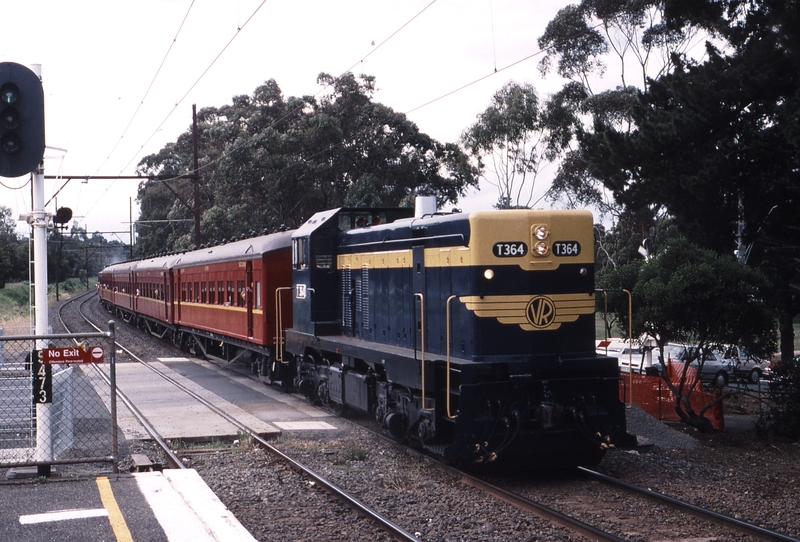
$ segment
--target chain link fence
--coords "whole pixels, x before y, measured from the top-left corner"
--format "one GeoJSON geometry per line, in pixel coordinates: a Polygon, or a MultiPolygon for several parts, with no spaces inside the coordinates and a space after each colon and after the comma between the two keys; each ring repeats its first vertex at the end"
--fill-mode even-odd
{"type": "Polygon", "coordinates": [[[50,466],[83,463],[112,463],[115,471],[117,454],[116,391],[114,361],[115,346],[114,329],[112,324],[108,332],[79,334],[57,334],[34,336],[0,336],[0,468],[36,466],[40,475],[49,475],[50,466]]]}

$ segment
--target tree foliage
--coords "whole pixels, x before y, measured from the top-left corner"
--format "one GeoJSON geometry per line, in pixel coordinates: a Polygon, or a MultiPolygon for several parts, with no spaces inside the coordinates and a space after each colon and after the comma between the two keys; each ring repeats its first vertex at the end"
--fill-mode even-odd
{"type": "MultiPolygon", "coordinates": [[[[402,114],[372,100],[375,87],[374,77],[347,74],[337,78],[321,73],[317,82],[328,91],[318,96],[285,97],[274,80],[267,81],[250,96],[235,96],[230,104],[217,108],[202,108],[198,113],[198,130],[201,224],[203,242],[214,242],[282,227],[296,227],[317,210],[347,205],[367,205],[386,206],[411,205],[416,194],[435,194],[440,203],[457,200],[467,187],[477,183],[476,171],[456,145],[441,143],[423,133],[402,114]]],[[[138,197],[142,210],[138,253],[146,254],[193,246],[193,179],[188,175],[192,170],[192,137],[189,131],[157,153],[143,158],[138,169],[144,176],[178,177],[170,181],[150,179],[140,184],[138,197]]]]}
{"type": "MultiPolygon", "coordinates": [[[[793,338],[792,320],[800,311],[800,248],[795,241],[800,224],[800,170],[798,166],[800,121],[800,15],[793,3],[786,0],[622,1],[586,1],[580,3],[559,25],[574,20],[573,29],[588,28],[598,32],[612,23],[625,35],[635,28],[644,29],[638,44],[659,43],[670,60],[665,69],[642,73],[651,77],[635,89],[623,86],[609,93],[598,108],[589,108],[597,99],[584,84],[585,98],[564,102],[584,113],[581,123],[573,125],[575,139],[551,190],[582,202],[599,203],[608,195],[630,222],[647,231],[658,216],[667,213],[683,235],[722,254],[731,254],[738,244],[740,260],[763,269],[770,282],[769,301],[780,320],[782,359],[792,358],[793,338]],[[693,60],[684,54],[682,43],[701,28],[708,38],[703,62],[693,60]],[[577,13],[584,16],[584,23],[577,22],[577,13]],[[642,19],[643,13],[659,16],[642,19]]],[[[550,38],[549,58],[579,63],[586,70],[596,70],[600,47],[570,60],[563,56],[561,43],[550,38]]],[[[579,73],[577,67],[561,74],[579,73]]],[[[579,94],[567,84],[571,96],[579,94]]]]}
{"type": "Polygon", "coordinates": [[[16,223],[12,215],[12,210],[4,206],[0,206],[0,288],[4,287],[7,281],[20,280],[27,277],[27,243],[20,239],[16,232],[16,223]]]}
{"type": "Polygon", "coordinates": [[[663,375],[667,374],[663,350],[668,343],[695,345],[694,356],[686,360],[682,378],[677,386],[665,379],[676,398],[676,411],[686,423],[705,425],[701,414],[695,414],[687,399],[696,382],[688,381],[686,376],[689,363],[697,360],[702,368],[704,353],[726,344],[739,344],[756,356],[769,357],[775,350],[775,319],[764,299],[765,279],[757,270],[741,266],[732,256],[719,256],[713,251],[701,248],[683,238],[668,240],[659,252],[647,261],[638,260],[619,267],[604,277],[603,287],[612,290],[626,289],[631,292],[632,303],[635,308],[632,321],[628,322],[628,303],[621,296],[612,298],[611,307],[617,319],[626,330],[630,322],[634,336],[648,335],[657,342],[663,375]]]}

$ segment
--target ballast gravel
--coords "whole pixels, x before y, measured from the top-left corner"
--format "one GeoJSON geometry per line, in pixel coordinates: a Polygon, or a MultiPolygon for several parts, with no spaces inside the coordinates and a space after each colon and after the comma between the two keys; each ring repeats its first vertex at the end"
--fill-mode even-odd
{"type": "MultiPolygon", "coordinates": [[[[733,398],[725,400],[726,430],[703,434],[679,424],[661,423],[635,407],[628,411],[629,430],[653,443],[646,451],[611,450],[595,470],[634,484],[800,539],[800,504],[797,497],[800,480],[800,443],[764,442],[755,437],[751,427],[759,405],[751,398],[733,398]]],[[[583,540],[580,536],[526,512],[522,512],[435,468],[431,462],[381,441],[351,421],[332,417],[329,421],[339,429],[333,432],[286,432],[273,444],[424,541],[518,541],[583,540]]],[[[264,451],[243,442],[213,448],[178,449],[190,468],[195,468],[223,502],[258,540],[317,541],[370,541],[391,539],[370,520],[358,515],[307,478],[286,467],[264,451]]],[[[533,474],[519,472],[492,475],[492,482],[525,495],[630,541],[709,541],[750,540],[746,535],[730,531],[570,473],[533,474]]],[[[153,341],[127,326],[119,325],[120,341],[136,342],[135,348],[172,351],[169,346],[153,341]]],[[[129,442],[121,449],[120,468],[129,469],[131,453],[145,453],[155,462],[163,462],[149,442],[129,442]]]]}

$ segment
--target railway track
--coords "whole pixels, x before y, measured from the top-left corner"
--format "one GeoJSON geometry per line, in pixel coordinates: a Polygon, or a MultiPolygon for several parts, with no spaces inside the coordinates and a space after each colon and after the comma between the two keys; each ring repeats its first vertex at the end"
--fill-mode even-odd
{"type": "MultiPolygon", "coordinates": [[[[419,539],[392,521],[361,502],[354,496],[324,478],[311,469],[280,451],[263,438],[259,434],[165,373],[147,363],[118,341],[115,345],[131,359],[143,365],[183,393],[235,426],[253,442],[257,443],[263,449],[278,458],[298,474],[308,477],[359,513],[369,518],[396,539],[419,542],[419,539]]],[[[117,388],[117,396],[140,422],[154,442],[168,459],[170,468],[187,468],[184,464],[150,422],[135,405],[133,401],[117,388]]],[[[79,316],[96,331],[103,331],[81,311],[84,304],[95,298],[92,294],[76,298],[75,302],[80,301],[79,316]]],[[[69,304],[69,300],[59,308],[58,316],[61,324],[67,332],[73,332],[65,321],[62,311],[69,304]]],[[[105,381],[110,384],[109,376],[98,368],[97,370],[105,381]]]]}
{"type": "MultiPolygon", "coordinates": [[[[426,456],[424,461],[430,461],[454,479],[515,508],[525,514],[538,516],[552,523],[563,527],[585,539],[594,540],[632,540],[627,534],[618,532],[614,534],[597,527],[599,523],[590,519],[588,523],[573,516],[585,517],[579,513],[572,515],[571,511],[563,512],[550,506],[545,505],[521,493],[528,493],[506,489],[500,484],[492,483],[464,472],[439,464],[426,456]]],[[[797,540],[795,538],[713,512],[669,497],[628,485],[623,482],[582,468],[579,473],[605,485],[610,484],[650,500],[657,500],[660,504],[675,510],[676,521],[687,514],[695,516],[706,522],[711,522],[729,529],[736,530],[754,538],[768,540],[797,540]]],[[[392,446],[396,446],[395,442],[370,428],[361,426],[392,446]]],[[[322,486],[326,483],[347,485],[348,481],[342,480],[329,482],[331,476],[320,476],[322,486]]],[[[400,539],[420,539],[420,532],[413,535],[406,533],[410,538],[400,539]]],[[[598,511],[603,509],[603,503],[599,503],[595,506],[598,511]]],[[[591,494],[592,490],[584,490],[583,497],[591,494]]],[[[308,470],[321,470],[318,464],[308,470]]],[[[584,507],[593,505],[584,502],[584,507]]],[[[404,447],[405,453],[409,450],[404,447]]]]}
{"type": "MultiPolygon", "coordinates": [[[[590,540],[605,541],[622,541],[626,539],[598,528],[566,513],[543,504],[517,492],[501,487],[482,478],[460,470],[429,457],[414,449],[402,446],[407,452],[428,458],[439,469],[449,473],[460,480],[520,509],[530,512],[568,529],[590,540]]],[[[651,490],[627,483],[619,479],[579,466],[576,471],[585,477],[611,487],[621,488],[631,494],[668,507],[680,514],[687,514],[728,529],[735,530],[758,539],[785,542],[800,542],[799,539],[730,517],[716,512],[651,490]]],[[[389,437],[375,431],[368,427],[362,427],[390,445],[401,446],[389,437]]]]}

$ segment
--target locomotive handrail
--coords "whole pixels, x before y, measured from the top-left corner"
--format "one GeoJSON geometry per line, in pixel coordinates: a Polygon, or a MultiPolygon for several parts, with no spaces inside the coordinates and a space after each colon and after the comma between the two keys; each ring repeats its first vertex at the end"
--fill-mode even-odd
{"type": "Polygon", "coordinates": [[[425,378],[425,321],[424,298],[423,293],[415,293],[414,297],[419,299],[420,303],[420,315],[421,337],[421,377],[422,411],[432,411],[436,409],[426,407],[425,378]]]}
{"type": "Polygon", "coordinates": [[[448,419],[455,419],[457,415],[451,415],[450,404],[450,397],[451,393],[450,386],[450,374],[451,352],[451,315],[450,302],[458,296],[452,295],[448,297],[446,304],[446,411],[448,419]]]}
{"type": "Polygon", "coordinates": [[[283,360],[283,337],[282,314],[282,309],[280,301],[280,292],[286,290],[293,290],[293,287],[280,287],[275,289],[276,303],[276,350],[275,348],[276,361],[284,365],[288,364],[289,362],[283,360]]]}
{"type": "Polygon", "coordinates": [[[464,234],[458,233],[460,234],[450,234],[435,236],[416,237],[412,239],[383,239],[379,241],[372,241],[345,245],[347,249],[356,248],[363,248],[373,246],[400,245],[407,244],[411,245],[426,241],[434,240],[441,243],[444,240],[453,240],[456,244],[449,246],[462,246],[466,244],[464,234]]]}
{"type": "MultiPolygon", "coordinates": [[[[629,360],[628,373],[630,394],[625,393],[626,399],[626,408],[632,408],[633,404],[633,372],[632,357],[633,351],[632,328],[632,296],[630,291],[626,289],[618,290],[614,290],[598,289],[597,292],[602,292],[604,297],[604,320],[606,324],[604,327],[604,335],[606,340],[608,340],[607,333],[608,333],[607,316],[607,292],[623,292],[627,295],[628,303],[628,324],[629,360]]],[[[606,347],[606,355],[607,353],[607,345],[606,347]]]]}

